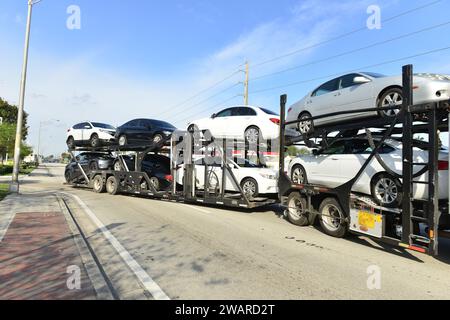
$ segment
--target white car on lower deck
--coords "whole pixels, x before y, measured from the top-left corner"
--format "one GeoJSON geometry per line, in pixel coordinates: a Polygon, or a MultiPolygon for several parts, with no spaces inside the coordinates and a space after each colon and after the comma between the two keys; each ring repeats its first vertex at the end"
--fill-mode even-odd
{"type": "MultiPolygon", "coordinates": [[[[400,107],[403,103],[402,76],[388,76],[367,72],[359,72],[345,75],[327,82],[308,94],[301,100],[290,107],[287,113],[287,122],[315,117],[337,112],[387,107],[400,107]]],[[[414,74],[413,81],[413,104],[419,104],[450,99],[450,76],[435,74],[414,74]]],[[[315,126],[337,123],[345,120],[375,116],[388,117],[394,117],[399,110],[381,110],[377,112],[363,112],[332,116],[312,121],[304,121],[288,126],[303,133],[307,133],[313,130],[315,126]]]]}
{"type": "MultiPolygon", "coordinates": [[[[236,159],[228,159],[228,164],[239,185],[247,196],[251,198],[255,198],[262,194],[276,194],[278,191],[278,173],[276,170],[267,168],[263,166],[251,164],[248,160],[236,159]]],[[[207,173],[209,188],[219,192],[222,187],[222,167],[220,159],[210,158],[207,173]]],[[[205,158],[203,157],[194,161],[195,166],[196,188],[204,191],[205,177],[205,158]]],[[[231,175],[226,170],[226,184],[225,191],[239,192],[239,188],[234,181],[231,175]]],[[[184,181],[184,164],[178,167],[176,178],[178,184],[183,185],[184,181]]]]}
{"type": "MultiPolygon", "coordinates": [[[[338,140],[325,149],[314,154],[298,157],[291,161],[288,172],[293,182],[297,184],[304,184],[308,183],[333,188],[343,185],[353,179],[371,154],[372,149],[367,138],[358,137],[338,140]]],[[[402,181],[388,173],[375,157],[361,176],[356,182],[352,190],[354,192],[370,195],[376,203],[384,207],[400,207],[402,198],[402,181]]],[[[380,157],[391,170],[398,174],[402,174],[402,143],[396,140],[390,139],[385,142],[380,150],[380,157]]],[[[449,199],[448,151],[442,150],[439,155],[439,200],[449,199]]],[[[413,192],[414,199],[426,199],[428,187],[423,184],[415,184],[413,192]]],[[[427,164],[428,160],[428,152],[418,148],[414,148],[414,162],[427,164]]],[[[428,171],[413,180],[424,182],[428,181],[428,171]]],[[[414,172],[419,173],[425,166],[415,166],[414,172]]]]}

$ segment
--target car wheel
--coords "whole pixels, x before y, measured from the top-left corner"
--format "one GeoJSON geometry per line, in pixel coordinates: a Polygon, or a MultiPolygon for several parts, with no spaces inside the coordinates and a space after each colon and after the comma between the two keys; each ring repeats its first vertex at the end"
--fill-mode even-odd
{"type": "Polygon", "coordinates": [[[246,143],[251,144],[258,144],[261,136],[261,132],[259,128],[254,126],[247,128],[244,134],[245,140],[246,143]]]}
{"type": "Polygon", "coordinates": [[[297,126],[298,131],[302,134],[308,134],[313,132],[314,130],[314,124],[313,120],[306,120],[309,119],[313,116],[308,112],[304,112],[300,114],[298,119],[301,120],[305,120],[300,122],[299,122],[297,126]]]}
{"type": "Polygon", "coordinates": [[[91,162],[89,165],[90,172],[91,171],[96,171],[100,168],[98,168],[98,163],[96,162],[91,162]]]}
{"type": "Polygon", "coordinates": [[[118,189],[119,187],[118,182],[115,176],[111,176],[107,179],[106,184],[106,190],[109,194],[114,195],[118,194],[118,189]]]}
{"type": "Polygon", "coordinates": [[[119,138],[118,142],[119,146],[126,146],[128,143],[126,135],[121,135],[119,138]]]}
{"type": "Polygon", "coordinates": [[[67,145],[70,150],[73,150],[75,147],[75,142],[73,137],[69,137],[67,141],[67,145]]]}
{"type": "Polygon", "coordinates": [[[256,180],[252,178],[247,178],[242,181],[241,186],[244,193],[248,198],[256,198],[258,195],[258,185],[256,180]]]}
{"type": "Polygon", "coordinates": [[[92,183],[93,187],[93,191],[96,193],[103,193],[105,190],[105,185],[103,179],[101,175],[96,175],[93,180],[92,183]]]}
{"type": "Polygon", "coordinates": [[[160,134],[155,134],[153,138],[153,143],[157,144],[161,142],[163,140],[163,136],[160,134]]]}
{"type": "Polygon", "coordinates": [[[335,198],[326,198],[322,203],[319,210],[320,216],[320,223],[325,233],[331,236],[335,237],[340,238],[344,237],[347,233],[348,229],[346,221],[343,210],[335,198]]]}
{"type": "Polygon", "coordinates": [[[156,191],[160,191],[160,184],[158,178],[154,177],[151,177],[150,180],[150,182],[152,186],[155,190],[156,191]]]}
{"type": "Polygon", "coordinates": [[[97,134],[93,134],[90,139],[89,142],[91,147],[94,148],[100,147],[100,140],[97,134]]]}
{"type": "Polygon", "coordinates": [[[305,169],[300,165],[295,165],[292,170],[291,177],[291,181],[295,184],[300,184],[298,185],[306,184],[308,183],[307,179],[307,175],[305,169]]]}
{"type": "MultiPolygon", "coordinates": [[[[403,91],[399,88],[393,88],[388,90],[382,95],[381,96],[378,101],[378,108],[389,107],[401,107],[403,104],[403,91]]],[[[401,110],[380,110],[379,113],[381,117],[390,118],[392,118],[396,116],[400,111],[401,110]]]]}
{"type": "Polygon", "coordinates": [[[70,170],[66,170],[64,176],[67,183],[71,183],[71,175],[70,170]]]}
{"type": "Polygon", "coordinates": [[[148,184],[145,178],[143,178],[140,184],[140,187],[141,191],[147,191],[149,190],[148,185],[148,184]]]}
{"type": "Polygon", "coordinates": [[[287,204],[288,208],[287,213],[288,220],[293,224],[300,226],[308,226],[310,223],[308,217],[306,213],[307,203],[306,199],[296,192],[294,192],[289,196],[287,204]]]}
{"type": "Polygon", "coordinates": [[[401,206],[402,202],[402,186],[398,179],[393,178],[391,175],[382,173],[376,176],[373,180],[371,186],[371,192],[373,200],[379,205],[383,207],[390,208],[397,208],[401,206]]]}
{"type": "Polygon", "coordinates": [[[121,162],[119,161],[121,160],[116,160],[113,165],[113,170],[116,171],[123,171],[121,162]]]}

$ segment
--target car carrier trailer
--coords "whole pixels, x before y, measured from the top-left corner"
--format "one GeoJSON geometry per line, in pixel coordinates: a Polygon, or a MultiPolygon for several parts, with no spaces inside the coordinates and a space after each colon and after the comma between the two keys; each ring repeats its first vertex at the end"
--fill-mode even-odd
{"type": "Polygon", "coordinates": [[[144,196],[156,199],[195,204],[201,204],[240,208],[254,208],[276,203],[276,199],[264,197],[249,198],[244,192],[233,173],[227,161],[232,152],[227,146],[239,144],[235,142],[231,143],[225,140],[216,141],[213,137],[206,139],[194,139],[194,133],[176,131],[172,136],[156,144],[135,145],[129,146],[107,146],[99,148],[76,148],[68,151],[77,165],[83,176],[82,182],[73,183],[69,182],[72,186],[89,188],[98,193],[107,192],[112,195],[121,194],[126,194],[144,196]],[[165,190],[156,190],[147,173],[142,171],[142,162],[148,153],[164,154],[171,158],[171,167],[172,179],[171,186],[165,190]],[[84,170],[73,152],[105,152],[115,154],[123,169],[119,171],[111,170],[84,170]],[[199,150],[213,150],[205,153],[203,190],[197,187],[195,160],[199,155],[194,152],[199,150]],[[215,186],[211,185],[211,165],[220,158],[221,178],[215,186]],[[124,156],[132,153],[135,159],[134,168],[128,168],[124,156]],[[236,187],[239,192],[227,192],[227,176],[236,187]],[[177,185],[177,175],[182,164],[183,166],[183,185],[177,185]]]}
{"type": "MultiPolygon", "coordinates": [[[[338,124],[318,126],[312,132],[293,140],[286,139],[284,133],[287,126],[297,124],[305,119],[289,122],[285,121],[287,96],[281,96],[280,150],[279,193],[280,202],[286,207],[285,213],[288,219],[295,224],[302,226],[313,225],[319,218],[323,230],[331,236],[344,237],[348,232],[369,237],[390,244],[436,256],[439,252],[439,237],[449,237],[450,233],[439,228],[439,223],[449,218],[448,202],[439,202],[438,160],[439,150],[439,133],[448,132],[449,101],[445,101],[419,105],[413,104],[413,66],[403,66],[403,106],[381,108],[388,110],[398,110],[398,115],[393,118],[376,118],[347,120],[338,124]],[[330,188],[318,185],[306,184],[295,184],[286,173],[284,160],[287,146],[299,144],[311,148],[325,147],[337,139],[354,135],[363,129],[371,146],[372,152],[355,177],[346,183],[336,188],[330,188]],[[403,195],[403,207],[396,209],[380,207],[371,201],[370,197],[352,193],[353,186],[372,161],[378,161],[389,174],[402,181],[403,195]],[[398,174],[385,165],[378,152],[385,140],[396,134],[402,134],[403,154],[403,165],[402,174],[398,174]],[[428,163],[413,163],[413,149],[417,143],[412,136],[417,133],[428,134],[429,142],[421,142],[421,147],[428,151],[428,163]],[[428,197],[424,200],[414,200],[413,189],[416,184],[426,184],[428,197]],[[382,139],[375,142],[372,135],[374,131],[382,131],[382,139]],[[414,179],[426,173],[429,177],[425,183],[414,179]],[[417,166],[425,167],[418,172],[413,169],[417,166]],[[315,141],[321,141],[319,146],[315,141]]],[[[379,112],[380,108],[363,110],[336,112],[307,119],[312,121],[340,115],[349,115],[364,112],[379,112]]]]}

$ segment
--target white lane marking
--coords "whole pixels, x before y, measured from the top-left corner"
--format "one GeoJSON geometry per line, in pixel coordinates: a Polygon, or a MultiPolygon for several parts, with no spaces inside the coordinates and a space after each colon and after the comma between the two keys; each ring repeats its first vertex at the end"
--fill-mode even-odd
{"type": "Polygon", "coordinates": [[[128,266],[133,272],[145,288],[145,289],[149,291],[155,300],[171,300],[151,277],[147,273],[131,255],[120,243],[81,199],[77,196],[72,194],[62,192],[61,194],[67,195],[73,197],[83,209],[90,218],[97,226],[101,231],[105,237],[116,250],[121,257],[128,266]]]}
{"type": "Polygon", "coordinates": [[[185,206],[198,211],[202,212],[203,213],[210,214],[212,213],[204,209],[194,206],[189,205],[185,205],[185,206]]]}
{"type": "Polygon", "coordinates": [[[6,224],[3,227],[1,222],[0,224],[0,242],[2,242],[4,237],[6,234],[10,226],[16,215],[16,212],[14,211],[13,210],[9,217],[6,218],[7,220],[6,224]]]}

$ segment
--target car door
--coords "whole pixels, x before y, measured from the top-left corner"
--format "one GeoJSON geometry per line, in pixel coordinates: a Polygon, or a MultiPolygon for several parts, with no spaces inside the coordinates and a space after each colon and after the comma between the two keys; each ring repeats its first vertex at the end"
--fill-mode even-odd
{"type": "Polygon", "coordinates": [[[339,77],[324,84],[314,91],[308,99],[306,99],[306,104],[305,109],[310,112],[312,116],[317,116],[329,113],[332,113],[335,109],[334,105],[336,100],[334,100],[336,92],[338,89],[339,81],[338,83],[339,77]]]}
{"type": "Polygon", "coordinates": [[[125,125],[125,130],[128,140],[128,142],[139,142],[140,140],[140,120],[132,120],[125,125]]]}
{"type": "MultiPolygon", "coordinates": [[[[367,108],[374,108],[375,106],[371,104],[373,100],[373,83],[369,78],[357,73],[353,73],[339,78],[339,89],[334,94],[335,104],[335,108],[334,112],[345,111],[359,110],[367,108]],[[359,83],[355,82],[355,78],[360,77],[367,79],[367,83],[359,83]]],[[[350,114],[338,116],[341,119],[353,118],[361,114],[350,114]]]]}
{"type": "Polygon", "coordinates": [[[88,141],[91,137],[92,134],[94,130],[91,124],[87,122],[84,122],[82,128],[82,141],[88,141]]]}
{"type": "Polygon", "coordinates": [[[307,178],[309,183],[322,185],[333,188],[341,185],[342,178],[341,175],[341,158],[345,151],[345,141],[341,140],[334,143],[326,149],[321,151],[319,154],[302,158],[305,165],[305,169],[307,174],[307,178]]]}
{"type": "Polygon", "coordinates": [[[152,141],[154,133],[154,127],[151,121],[150,120],[142,119],[139,123],[140,130],[139,135],[139,139],[144,142],[148,142],[152,141]]]}
{"type": "Polygon", "coordinates": [[[235,108],[229,108],[220,112],[213,118],[211,122],[211,126],[208,128],[211,132],[213,136],[218,137],[222,137],[225,135],[229,135],[229,132],[233,131],[233,125],[230,125],[230,120],[232,120],[232,116],[233,110],[235,108]]]}
{"type": "Polygon", "coordinates": [[[233,127],[236,127],[236,132],[233,132],[234,137],[243,138],[244,133],[247,128],[252,125],[257,125],[257,113],[253,109],[246,107],[238,107],[240,108],[236,108],[236,116],[233,116],[233,127]]]}
{"type": "Polygon", "coordinates": [[[83,137],[82,132],[83,134],[83,130],[84,124],[82,123],[80,123],[73,126],[72,135],[74,139],[76,142],[81,141],[82,141],[83,137]]]}

